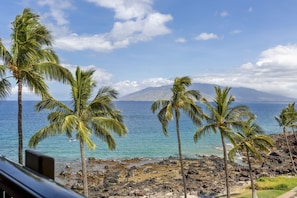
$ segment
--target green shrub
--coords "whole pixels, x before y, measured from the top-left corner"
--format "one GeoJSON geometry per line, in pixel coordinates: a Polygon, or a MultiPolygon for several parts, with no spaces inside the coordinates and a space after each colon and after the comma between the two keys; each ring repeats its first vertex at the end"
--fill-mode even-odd
{"type": "Polygon", "coordinates": [[[277,185],[272,189],[277,190],[288,190],[288,188],[289,190],[288,185],[284,184],[279,184],[277,185]]]}

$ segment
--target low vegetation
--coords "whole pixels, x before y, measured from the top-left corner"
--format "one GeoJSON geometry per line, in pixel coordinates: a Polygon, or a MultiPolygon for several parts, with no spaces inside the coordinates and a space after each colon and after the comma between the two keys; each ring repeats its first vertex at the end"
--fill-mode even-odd
{"type": "MultiPolygon", "coordinates": [[[[289,191],[297,186],[297,177],[289,177],[282,176],[278,177],[274,177],[272,178],[266,177],[262,177],[258,179],[257,180],[255,185],[256,187],[257,193],[259,198],[275,198],[289,191]]],[[[235,195],[234,198],[250,198],[251,194],[250,187],[248,187],[241,192],[240,192],[235,195]]]]}

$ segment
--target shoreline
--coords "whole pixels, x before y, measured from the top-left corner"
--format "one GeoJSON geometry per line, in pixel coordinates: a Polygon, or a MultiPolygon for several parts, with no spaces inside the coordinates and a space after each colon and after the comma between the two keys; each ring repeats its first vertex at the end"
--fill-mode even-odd
{"type": "MultiPolygon", "coordinates": [[[[170,157],[166,158],[138,158],[107,160],[103,160],[92,158],[87,158],[88,179],[89,193],[91,197],[112,197],[116,198],[127,197],[178,197],[182,195],[182,179],[180,173],[179,161],[177,157],[170,157]]],[[[201,155],[194,159],[184,158],[184,165],[189,195],[193,197],[201,196],[206,197],[212,197],[216,194],[220,194],[225,191],[223,158],[213,155],[201,155]]],[[[263,161],[259,162],[255,161],[253,173],[254,177],[258,178],[262,176],[273,177],[271,176],[288,175],[292,174],[292,169],[284,140],[283,135],[272,135],[276,143],[272,151],[267,155],[263,155],[263,161]]],[[[57,176],[57,182],[77,192],[82,192],[82,174],[80,168],[80,161],[78,160],[73,164],[66,164],[62,170],[57,176]]],[[[241,187],[247,185],[250,180],[247,166],[239,163],[233,163],[228,165],[228,169],[230,173],[230,187],[241,187]]],[[[295,142],[293,135],[290,139],[295,142]]]]}

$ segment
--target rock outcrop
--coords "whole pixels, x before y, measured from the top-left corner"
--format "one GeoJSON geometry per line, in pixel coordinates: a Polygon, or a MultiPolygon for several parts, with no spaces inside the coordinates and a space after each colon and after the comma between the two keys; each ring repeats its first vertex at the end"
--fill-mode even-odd
{"type": "MultiPolygon", "coordinates": [[[[88,177],[89,193],[90,197],[178,197],[182,196],[183,192],[182,178],[180,172],[179,159],[172,157],[165,159],[146,159],[140,158],[121,160],[100,160],[92,158],[88,158],[88,177]]],[[[225,179],[223,159],[213,155],[210,156],[197,156],[197,159],[185,159],[184,164],[187,186],[189,195],[204,197],[213,197],[217,194],[225,192],[225,179]]],[[[267,155],[263,154],[263,158],[261,162],[254,160],[254,166],[253,173],[255,179],[264,176],[274,176],[288,174],[293,174],[293,170],[285,140],[284,135],[271,135],[276,144],[272,151],[267,155]]],[[[65,186],[78,192],[82,192],[82,177],[81,170],[76,168],[80,167],[78,164],[73,167],[67,166],[58,176],[65,186]]],[[[240,164],[236,163],[228,164],[230,187],[241,186],[249,183],[249,169],[244,162],[240,164]]],[[[297,166],[297,142],[293,135],[288,135],[295,163],[297,166]]]]}

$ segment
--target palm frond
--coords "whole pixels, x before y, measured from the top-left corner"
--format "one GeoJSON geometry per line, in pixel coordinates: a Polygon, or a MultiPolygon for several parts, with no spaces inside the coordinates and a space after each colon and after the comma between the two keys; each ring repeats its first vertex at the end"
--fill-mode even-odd
{"type": "Polygon", "coordinates": [[[99,129],[94,131],[94,134],[98,137],[104,142],[107,143],[108,148],[111,150],[115,150],[116,148],[116,143],[114,139],[109,130],[103,129],[105,128],[101,128],[99,129]]]}
{"type": "Polygon", "coordinates": [[[70,84],[73,83],[73,77],[70,71],[64,67],[60,65],[54,61],[51,62],[49,61],[45,62],[41,62],[35,65],[35,69],[47,79],[52,80],[57,80],[57,81],[70,84]]]}
{"type": "Polygon", "coordinates": [[[100,98],[104,96],[108,97],[110,100],[117,99],[119,93],[117,93],[119,92],[109,86],[104,86],[102,87],[101,87],[97,93],[96,97],[94,98],[100,98]]]}
{"type": "Polygon", "coordinates": [[[34,71],[30,70],[22,70],[22,72],[23,84],[26,84],[31,91],[33,91],[36,95],[40,95],[43,97],[41,98],[46,98],[50,97],[50,95],[48,91],[48,87],[44,80],[43,76],[42,76],[38,73],[34,71]]]}
{"type": "Polygon", "coordinates": [[[11,83],[5,78],[1,80],[0,81],[0,99],[4,99],[5,98],[10,94],[11,90],[11,83]]]}
{"type": "Polygon", "coordinates": [[[60,127],[60,124],[58,123],[52,123],[54,124],[50,124],[36,132],[30,139],[29,142],[29,147],[35,148],[39,142],[40,142],[45,139],[49,137],[58,135],[63,133],[63,132],[60,127]]]}
{"type": "Polygon", "coordinates": [[[186,96],[190,98],[192,98],[192,96],[195,100],[199,101],[201,99],[201,95],[199,91],[197,90],[187,90],[185,93],[186,96]]]}
{"type": "Polygon", "coordinates": [[[216,126],[217,125],[204,125],[199,128],[198,129],[194,134],[194,141],[196,142],[204,136],[213,131],[215,133],[217,133],[216,126]]]}
{"type": "Polygon", "coordinates": [[[99,130],[99,129],[103,128],[107,130],[115,132],[119,137],[123,136],[127,134],[128,130],[125,125],[117,120],[113,119],[114,118],[102,117],[93,117],[91,121],[92,123],[92,127],[93,125],[95,130],[99,130]]]}
{"type": "Polygon", "coordinates": [[[1,37],[0,40],[0,57],[3,61],[5,66],[8,67],[9,67],[9,65],[12,61],[12,56],[8,50],[6,48],[3,43],[1,37]]]}
{"type": "MultiPolygon", "coordinates": [[[[166,106],[164,107],[159,111],[158,115],[157,115],[160,122],[162,126],[162,130],[165,136],[169,135],[168,134],[167,131],[167,127],[170,120],[171,119],[167,119],[168,116],[169,117],[168,113],[167,106],[166,106]],[[166,115],[167,113],[167,116],[166,115]]],[[[173,116],[172,117],[173,119],[173,116]]]]}
{"type": "Polygon", "coordinates": [[[197,126],[201,125],[202,121],[203,114],[202,109],[202,108],[197,105],[193,102],[189,102],[191,103],[186,103],[182,108],[186,115],[188,115],[191,121],[197,126]]]}
{"type": "Polygon", "coordinates": [[[76,122],[75,126],[77,127],[76,130],[77,130],[76,137],[86,144],[88,148],[92,150],[96,148],[96,144],[92,141],[90,137],[92,133],[91,129],[83,122],[82,121],[78,121],[76,118],[72,120],[76,120],[76,122]]]}
{"type": "Polygon", "coordinates": [[[239,146],[241,145],[237,145],[235,146],[229,150],[228,155],[228,159],[232,162],[234,162],[234,157],[240,149],[241,150],[243,149],[239,146]]]}
{"type": "Polygon", "coordinates": [[[158,109],[160,109],[168,105],[170,102],[169,100],[156,100],[151,106],[151,110],[154,114],[158,109]]]}
{"type": "Polygon", "coordinates": [[[62,123],[62,130],[65,131],[76,131],[79,123],[80,123],[78,117],[75,115],[67,115],[64,119],[62,123]]]}
{"type": "Polygon", "coordinates": [[[44,110],[52,110],[60,112],[63,112],[67,114],[71,114],[73,112],[68,106],[61,102],[54,99],[55,98],[49,97],[48,98],[43,100],[39,102],[35,105],[35,110],[39,112],[39,111],[44,110]]]}

